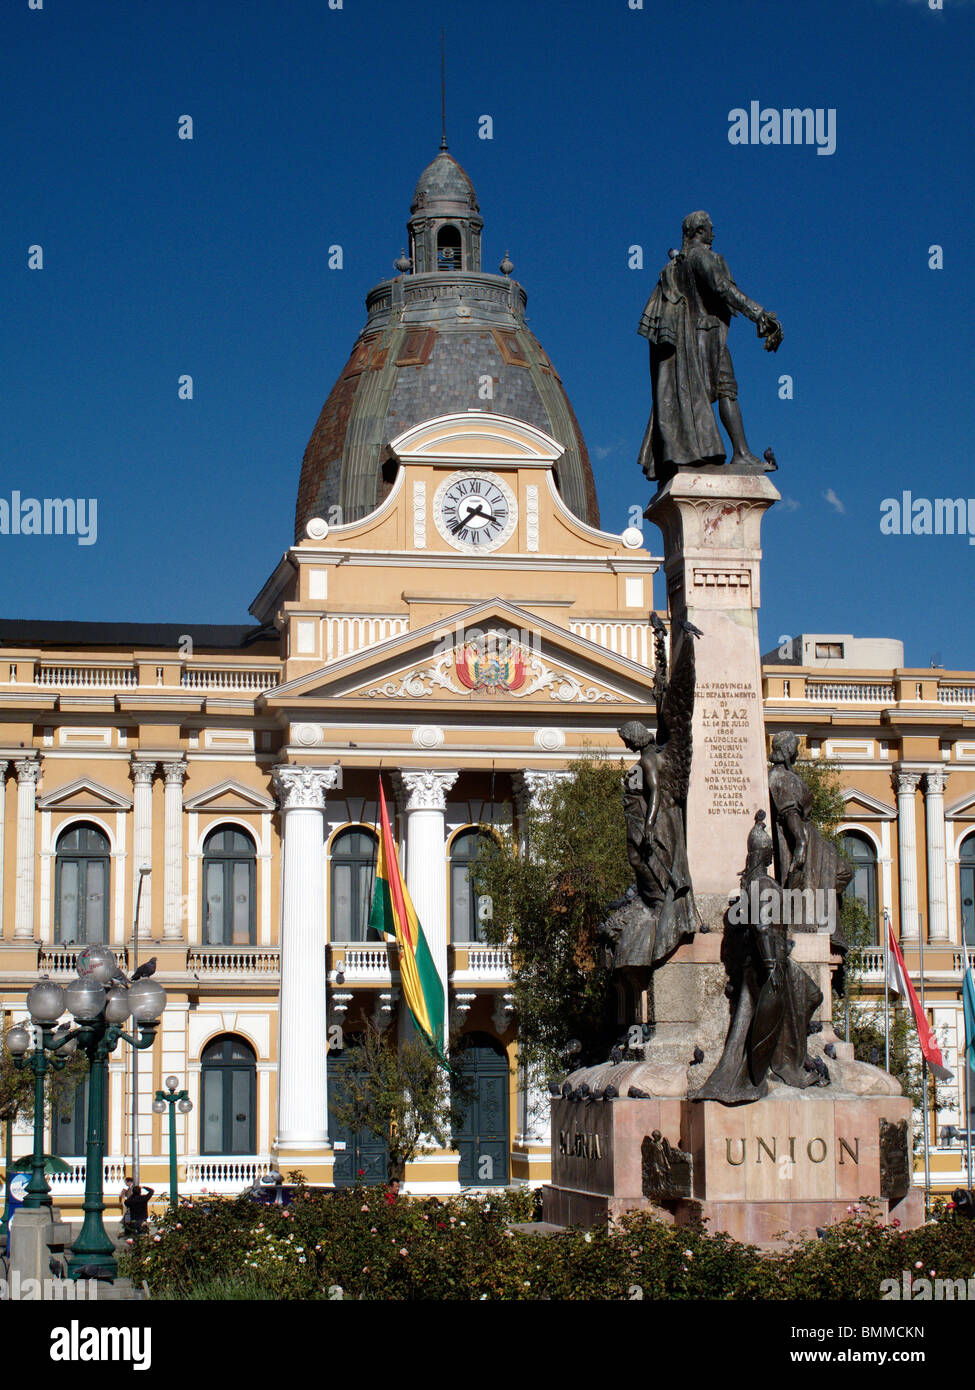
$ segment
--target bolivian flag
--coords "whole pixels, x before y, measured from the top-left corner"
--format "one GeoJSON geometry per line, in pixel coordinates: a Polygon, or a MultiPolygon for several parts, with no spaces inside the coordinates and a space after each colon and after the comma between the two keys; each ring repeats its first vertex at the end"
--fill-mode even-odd
{"type": "Polygon", "coordinates": [[[444,988],[399,867],[397,852],[389,821],[381,777],[379,799],[381,821],[374,893],[369,926],[384,936],[394,936],[399,947],[401,979],[407,1003],[417,1028],[428,1041],[438,1056],[443,1059],[444,988]]]}

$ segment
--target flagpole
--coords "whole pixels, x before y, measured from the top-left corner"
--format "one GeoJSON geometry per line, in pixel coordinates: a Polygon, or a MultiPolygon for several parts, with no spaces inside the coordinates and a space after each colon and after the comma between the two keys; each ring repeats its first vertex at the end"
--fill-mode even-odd
{"type": "MultiPolygon", "coordinates": [[[[925,1179],[924,1202],[925,1220],[929,1214],[930,1164],[929,1139],[928,1090],[928,1070],[927,1061],[922,1048],[922,1074],[923,1096],[922,1116],[923,1130],[925,1179]]],[[[922,1015],[926,1016],[925,997],[924,948],[924,924],[923,915],[918,913],[919,933],[920,997],[922,1015]]]]}
{"type": "Polygon", "coordinates": [[[890,1070],[889,1023],[889,977],[890,923],[886,907],[884,913],[884,1029],[885,1051],[885,1069],[889,1074],[890,1070]]]}
{"type": "MultiPolygon", "coordinates": [[[[971,1062],[969,1054],[969,1043],[975,1043],[975,1039],[969,1039],[966,1027],[963,1056],[964,1066],[965,1125],[966,1141],[966,1172],[969,1188],[972,1188],[972,1112],[970,1096],[970,1082],[971,1062]]],[[[963,960],[963,987],[962,991],[963,1007],[963,1024],[964,1022],[964,981],[971,968],[968,953],[968,947],[964,935],[964,924],[962,930],[963,960]]]]}

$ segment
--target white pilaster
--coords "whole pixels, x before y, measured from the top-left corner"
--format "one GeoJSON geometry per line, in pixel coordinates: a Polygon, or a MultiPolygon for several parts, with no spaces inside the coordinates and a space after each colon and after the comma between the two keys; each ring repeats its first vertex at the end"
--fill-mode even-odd
{"type": "Polygon", "coordinates": [[[164,799],[164,823],[165,835],[164,858],[164,939],[180,939],[182,935],[182,862],[183,858],[182,807],[182,789],[187,770],[185,761],[181,759],[162,763],[165,777],[164,799]]]}
{"type": "Polygon", "coordinates": [[[458,779],[455,771],[421,771],[407,770],[398,775],[404,793],[407,825],[406,844],[406,875],[407,887],[423,929],[431,955],[444,987],[445,1007],[443,1025],[445,1039],[449,1032],[447,948],[448,920],[445,827],[446,794],[458,779]]]}
{"type": "Polygon", "coordinates": [[[932,942],[945,942],[949,941],[947,906],[947,881],[944,797],[947,775],[941,768],[929,771],[925,776],[925,810],[927,857],[928,903],[928,939],[932,942]]]}
{"type": "Polygon", "coordinates": [[[2,940],[4,924],[4,905],[2,887],[4,879],[5,812],[6,788],[6,774],[9,765],[7,760],[0,759],[0,940],[2,940]]]}
{"type": "Polygon", "coordinates": [[[137,897],[139,903],[138,937],[148,939],[151,935],[151,875],[146,876],[142,886],[141,898],[138,898],[139,888],[140,866],[151,866],[152,854],[152,780],[156,765],[155,761],[146,761],[133,757],[130,771],[134,784],[133,805],[133,848],[132,909],[134,914],[137,897]]]}
{"type": "Polygon", "coordinates": [[[905,941],[917,941],[919,935],[915,794],[920,781],[921,773],[912,771],[899,771],[895,774],[898,805],[898,840],[900,895],[900,940],[905,941]]]}
{"type": "Polygon", "coordinates": [[[274,784],[281,803],[284,857],[281,923],[281,968],[277,1153],[282,1158],[298,1155],[326,1157],[329,1152],[326,1053],[326,1009],[325,890],[323,866],[325,797],[338,781],[339,767],[317,768],[281,765],[273,769],[274,784]]]}
{"type": "Polygon", "coordinates": [[[41,771],[41,762],[35,754],[14,761],[18,779],[17,817],[15,938],[28,939],[33,937],[35,855],[35,813],[36,789],[41,771]]]}

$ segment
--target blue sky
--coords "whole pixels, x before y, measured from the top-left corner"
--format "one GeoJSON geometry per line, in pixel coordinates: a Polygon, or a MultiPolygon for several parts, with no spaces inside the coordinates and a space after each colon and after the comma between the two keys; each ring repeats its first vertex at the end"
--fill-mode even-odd
{"type": "Polygon", "coordinates": [[[787,336],[776,357],[762,352],[749,323],[736,320],[730,338],[749,443],[774,447],[783,499],[764,524],[762,647],[801,630],[902,637],[908,664],[975,668],[975,549],[965,536],[881,535],[881,502],[888,497],[973,497],[973,3],[919,0],[647,0],[635,11],[628,0],[458,0],[443,9],[378,0],[232,0],[118,3],[8,0],[0,23],[5,119],[0,129],[5,211],[0,230],[4,365],[0,386],[0,494],[97,497],[98,540],[0,536],[0,617],[237,622],[290,540],[302,449],[363,321],[366,289],[395,272],[414,182],[439,143],[439,24],[447,19],[449,145],[476,185],[484,220],[484,268],[494,269],[507,248],[529,296],[530,324],[562,374],[592,453],[604,527],[620,530],[650,492],[634,462],[650,408],[646,345],[634,330],[685,213],[704,206],[741,289],[779,314],[787,336]],[[750,104],[836,110],[836,148],[729,144],[729,111],[750,104]],[[179,374],[193,374],[194,401],[177,400],[179,374]],[[27,270],[27,247],[43,245],[44,270],[27,270]],[[179,115],[193,115],[193,142],[176,138],[179,115]],[[344,269],[328,270],[327,247],[344,246],[344,269]],[[778,399],[780,374],[794,377],[794,400],[778,399]],[[629,246],[644,247],[644,269],[628,268],[629,246]],[[493,116],[493,140],[477,138],[481,115],[493,116]],[[943,246],[943,269],[929,269],[929,246],[943,246]]]}

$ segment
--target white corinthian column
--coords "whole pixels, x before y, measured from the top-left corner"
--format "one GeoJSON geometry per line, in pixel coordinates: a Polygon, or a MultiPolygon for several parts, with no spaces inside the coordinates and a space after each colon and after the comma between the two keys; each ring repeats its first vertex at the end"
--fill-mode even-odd
{"type": "Polygon", "coordinates": [[[448,917],[445,860],[445,815],[446,795],[458,778],[456,771],[408,771],[399,773],[399,782],[406,803],[407,829],[407,855],[406,882],[432,957],[443,984],[445,1004],[443,1024],[445,1039],[449,1032],[449,1019],[447,955],[448,917]]]}
{"type": "Polygon", "coordinates": [[[900,890],[900,940],[905,941],[917,941],[919,931],[915,797],[921,774],[913,771],[900,771],[895,774],[898,806],[898,847],[900,890]]]}
{"type": "Polygon", "coordinates": [[[932,942],[946,942],[949,938],[947,907],[947,878],[944,799],[947,775],[943,769],[936,769],[925,774],[925,808],[928,886],[928,939],[932,942]]]}
{"type": "Polygon", "coordinates": [[[187,770],[184,760],[163,763],[165,777],[164,800],[164,939],[179,939],[182,934],[182,873],[183,851],[182,819],[183,815],[182,789],[187,770]]]}
{"type": "Polygon", "coordinates": [[[283,877],[281,923],[281,971],[279,1037],[278,1132],[276,1149],[281,1159],[323,1161],[328,1154],[326,978],[324,852],[324,816],[326,793],[337,784],[339,767],[317,768],[281,765],[273,769],[274,785],[280,799],[283,831],[283,877]]]}
{"type": "Polygon", "coordinates": [[[134,757],[130,769],[134,785],[133,804],[133,876],[132,891],[133,912],[137,901],[139,905],[138,934],[139,939],[148,939],[151,935],[152,922],[151,905],[151,875],[146,877],[142,885],[141,897],[139,891],[140,869],[143,865],[151,867],[152,855],[152,781],[156,765],[155,760],[144,760],[134,757]]]}
{"type": "Polygon", "coordinates": [[[17,811],[15,937],[25,939],[33,938],[35,862],[35,813],[36,787],[41,771],[40,761],[35,755],[15,760],[18,781],[17,811]]]}

